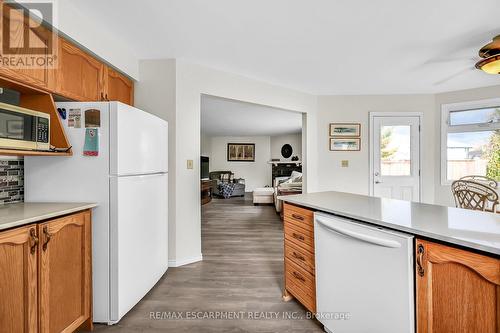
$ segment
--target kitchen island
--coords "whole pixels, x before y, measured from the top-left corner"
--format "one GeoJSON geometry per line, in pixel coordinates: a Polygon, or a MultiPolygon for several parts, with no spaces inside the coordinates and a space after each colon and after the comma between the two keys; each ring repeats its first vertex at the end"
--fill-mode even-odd
{"type": "Polygon", "coordinates": [[[14,203],[0,206],[0,273],[0,321],[3,332],[72,332],[80,328],[92,330],[92,239],[91,209],[97,206],[91,203],[14,203]]]}
{"type": "MultiPolygon", "coordinates": [[[[364,289],[367,297],[356,304],[370,303],[376,314],[390,302],[392,283],[396,294],[402,289],[396,289],[396,285],[402,281],[406,282],[404,291],[411,295],[407,313],[411,313],[408,332],[487,332],[498,333],[500,329],[500,215],[426,204],[337,192],[321,192],[281,197],[285,204],[285,281],[284,300],[294,297],[312,312],[338,311],[349,308],[353,317],[348,320],[319,321],[329,324],[337,332],[349,331],[349,325],[361,316],[356,307],[350,309],[348,304],[337,304],[340,308],[330,309],[324,305],[327,298],[340,299],[340,294],[326,295],[324,290],[352,290],[353,295],[364,289]],[[393,246],[394,240],[379,240],[383,232],[395,240],[397,235],[409,238],[406,265],[397,266],[390,277],[386,275],[393,262],[390,256],[384,258],[383,253],[393,246]],[[328,226],[328,220],[354,228],[348,231],[328,226]],[[326,280],[332,285],[343,283],[341,287],[320,290],[326,280]],[[383,281],[375,284],[381,277],[392,280],[385,291],[383,281]],[[335,249],[327,254],[329,246],[324,244],[326,238],[335,249]],[[373,296],[372,289],[381,289],[381,295],[373,296]],[[316,244],[321,233],[330,237],[323,236],[322,244],[316,244]],[[355,276],[354,271],[363,273],[367,278],[355,276]],[[360,238],[359,230],[367,230],[360,238]],[[370,261],[366,261],[366,255],[371,255],[370,261]],[[347,274],[344,280],[336,278],[347,274]],[[352,273],[352,286],[348,281],[352,273]],[[358,266],[358,270],[352,270],[352,266],[358,266]],[[363,253],[362,259],[355,254],[363,253]],[[350,246],[358,241],[357,247],[350,246]],[[323,276],[330,271],[331,276],[323,276]]],[[[368,323],[373,331],[378,331],[370,316],[368,323]]],[[[381,326],[387,332],[391,332],[391,326],[381,326]]],[[[398,312],[388,314],[394,316],[399,316],[398,312]]]]}

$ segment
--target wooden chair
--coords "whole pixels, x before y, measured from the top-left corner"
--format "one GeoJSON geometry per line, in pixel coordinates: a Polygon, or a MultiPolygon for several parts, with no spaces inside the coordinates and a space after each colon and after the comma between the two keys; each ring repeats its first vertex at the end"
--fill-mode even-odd
{"type": "Polygon", "coordinates": [[[451,186],[457,208],[461,208],[491,212],[496,212],[496,207],[499,203],[499,198],[497,193],[494,188],[479,182],[468,180],[461,180],[454,181],[451,186]]]}

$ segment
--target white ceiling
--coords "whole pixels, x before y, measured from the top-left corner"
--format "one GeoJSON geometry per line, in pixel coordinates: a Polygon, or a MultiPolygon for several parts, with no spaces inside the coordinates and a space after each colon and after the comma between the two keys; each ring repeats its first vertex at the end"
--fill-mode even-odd
{"type": "Polygon", "coordinates": [[[72,1],[76,9],[88,17],[89,25],[95,20],[106,22],[107,32],[117,36],[116,41],[131,44],[138,58],[178,58],[315,94],[369,94],[430,93],[500,84],[500,75],[489,75],[471,68],[478,58],[477,51],[495,35],[500,33],[500,0],[360,0],[356,1],[340,0],[210,0],[137,0],[63,0],[72,1]]]}
{"type": "Polygon", "coordinates": [[[302,114],[297,112],[288,111],[255,104],[221,98],[212,96],[202,95],[201,102],[201,133],[211,136],[252,136],[279,135],[296,133],[300,133],[302,128],[302,114]]]}

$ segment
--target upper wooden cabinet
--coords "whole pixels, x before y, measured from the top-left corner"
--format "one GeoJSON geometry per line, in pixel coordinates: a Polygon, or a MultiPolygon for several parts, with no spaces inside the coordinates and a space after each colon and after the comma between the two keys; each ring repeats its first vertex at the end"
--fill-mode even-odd
{"type": "Polygon", "coordinates": [[[416,276],[417,298],[417,333],[440,333],[444,332],[463,333],[500,333],[500,260],[470,252],[422,240],[416,240],[416,276]]]}
{"type": "MultiPolygon", "coordinates": [[[[26,20],[20,11],[16,10],[12,10],[9,6],[2,2],[1,5],[2,25],[2,31],[10,31],[8,45],[12,48],[23,49],[25,40],[24,32],[28,30],[29,46],[32,47],[44,48],[48,45],[46,53],[47,54],[58,37],[43,26],[40,26],[31,19],[26,20]],[[26,29],[30,25],[37,28],[26,29]]],[[[22,68],[16,69],[3,66],[0,67],[0,75],[18,80],[29,85],[51,91],[55,88],[55,70],[50,68],[46,62],[42,68],[22,68]]],[[[4,39],[2,35],[2,43],[8,43],[4,39]]]]}
{"type": "Polygon", "coordinates": [[[40,332],[72,332],[89,320],[91,304],[91,240],[90,211],[85,211],[38,225],[38,232],[40,236],[40,296],[39,300],[40,312],[40,332]]]}
{"type": "Polygon", "coordinates": [[[2,332],[21,332],[26,333],[37,332],[38,319],[37,318],[37,279],[38,237],[36,225],[29,227],[24,227],[0,233],[0,320],[2,332]]]}
{"type": "MultiPolygon", "coordinates": [[[[58,33],[39,25],[30,18],[24,17],[22,12],[18,10],[12,10],[9,5],[0,0],[0,5],[3,27],[2,31],[10,31],[9,42],[10,47],[20,49],[19,54],[24,54],[34,47],[47,49],[47,53],[57,46],[57,63],[51,67],[47,62],[44,67],[28,68],[16,68],[0,65],[0,77],[11,79],[28,86],[36,88],[77,101],[120,101],[133,106],[134,82],[122,74],[111,68],[70,42],[59,36],[58,33]],[[27,34],[29,38],[29,50],[22,49],[27,47],[25,43],[27,34]]],[[[5,43],[3,34],[0,34],[1,44],[5,43]]]]}
{"type": "Polygon", "coordinates": [[[114,101],[119,101],[126,104],[133,105],[134,99],[134,86],[133,82],[125,76],[105,65],[103,84],[104,82],[103,96],[105,100],[114,101]]]}
{"type": "Polygon", "coordinates": [[[57,78],[56,93],[74,100],[81,101],[98,101],[103,100],[102,93],[104,86],[102,81],[104,68],[103,64],[72,44],[61,38],[59,40],[59,61],[57,73],[57,78]]]}

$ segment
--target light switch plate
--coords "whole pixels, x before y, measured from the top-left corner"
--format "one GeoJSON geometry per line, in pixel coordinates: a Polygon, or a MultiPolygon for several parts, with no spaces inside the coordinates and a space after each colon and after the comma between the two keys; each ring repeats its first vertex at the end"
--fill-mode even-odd
{"type": "Polygon", "coordinates": [[[193,169],[193,160],[187,160],[187,169],[193,169]]]}
{"type": "Polygon", "coordinates": [[[341,167],[348,167],[349,165],[349,161],[347,160],[342,160],[341,163],[341,167]]]}

